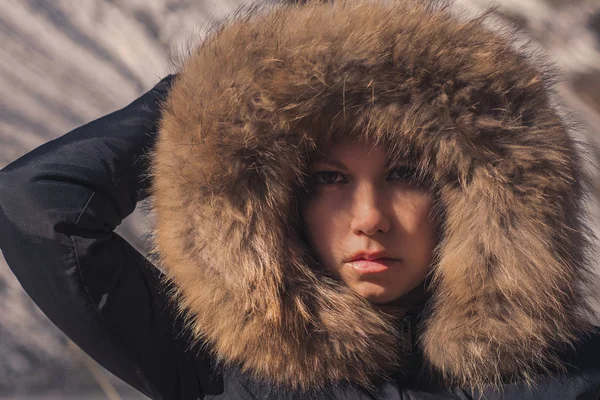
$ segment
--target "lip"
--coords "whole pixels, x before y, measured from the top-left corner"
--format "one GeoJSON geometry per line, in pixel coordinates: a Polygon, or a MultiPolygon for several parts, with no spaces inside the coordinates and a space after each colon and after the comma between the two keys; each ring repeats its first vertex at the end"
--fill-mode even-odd
{"type": "Polygon", "coordinates": [[[395,259],[380,258],[378,259],[369,260],[365,259],[359,259],[347,262],[356,272],[362,275],[365,274],[372,274],[381,273],[387,271],[393,263],[400,261],[395,259]]]}
{"type": "Polygon", "coordinates": [[[385,251],[381,250],[376,250],[378,251],[359,251],[354,253],[347,261],[347,262],[351,262],[359,260],[368,260],[370,261],[380,259],[387,259],[389,258],[385,251]]]}

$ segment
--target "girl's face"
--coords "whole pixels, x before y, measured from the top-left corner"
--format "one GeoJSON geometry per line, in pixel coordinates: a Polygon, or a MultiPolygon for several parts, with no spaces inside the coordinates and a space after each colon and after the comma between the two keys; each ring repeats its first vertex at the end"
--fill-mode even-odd
{"type": "Polygon", "coordinates": [[[336,144],[326,156],[314,164],[312,175],[314,180],[312,192],[303,205],[302,214],[309,243],[315,251],[322,265],[343,281],[358,294],[376,304],[384,304],[398,299],[417,287],[424,280],[430,269],[433,250],[436,244],[436,226],[431,215],[432,195],[428,189],[417,184],[412,177],[413,168],[407,165],[396,165],[389,168],[385,167],[386,152],[381,146],[373,149],[363,144],[344,141],[336,144]]]}

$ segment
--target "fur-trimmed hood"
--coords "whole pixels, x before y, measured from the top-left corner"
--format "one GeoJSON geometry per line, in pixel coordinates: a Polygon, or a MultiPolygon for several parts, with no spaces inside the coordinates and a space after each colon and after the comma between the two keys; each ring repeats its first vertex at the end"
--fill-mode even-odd
{"type": "Polygon", "coordinates": [[[152,157],[152,206],[156,219],[153,235],[155,254],[174,289],[172,295],[198,342],[205,342],[220,363],[239,366],[254,377],[290,387],[313,388],[347,379],[367,386],[373,377],[401,369],[406,360],[395,316],[357,296],[348,287],[323,272],[299,233],[301,224],[298,206],[312,156],[328,142],[347,135],[386,145],[394,158],[411,158],[419,170],[431,177],[444,218],[418,341],[426,363],[452,384],[477,386],[500,383],[504,378],[529,380],[538,372],[560,366],[556,353],[589,329],[586,290],[589,280],[588,235],[582,214],[583,178],[578,150],[550,98],[550,75],[533,60],[514,50],[509,36],[486,29],[483,18],[464,20],[452,15],[447,8],[410,0],[351,0],[325,4],[316,2],[301,6],[284,4],[251,7],[216,27],[184,63],[163,106],[159,135],[152,157]]]}

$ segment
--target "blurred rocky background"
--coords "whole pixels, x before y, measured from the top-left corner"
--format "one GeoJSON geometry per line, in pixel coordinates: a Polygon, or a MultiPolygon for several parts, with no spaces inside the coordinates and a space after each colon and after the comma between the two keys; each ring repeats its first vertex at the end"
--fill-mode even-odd
{"type": "MultiPolygon", "coordinates": [[[[2,0],[0,7],[0,168],[34,148],[74,128],[126,105],[170,72],[169,59],[202,37],[203,28],[240,4],[240,0],[2,0]]],[[[0,257],[0,399],[140,399],[144,398],[98,366],[67,340],[33,304],[0,257]]],[[[563,74],[558,94],[561,100],[581,121],[581,141],[600,147],[600,0],[496,0],[497,24],[521,28],[524,41],[530,39],[533,47],[542,49],[563,74]]],[[[144,252],[142,237],[146,224],[141,212],[137,211],[116,230],[144,252]]],[[[600,197],[600,151],[595,150],[588,168],[595,178],[596,192],[600,197]]],[[[478,13],[492,3],[486,0],[456,0],[456,4],[478,13]]],[[[600,214],[598,204],[590,203],[590,210],[598,224],[600,214]]],[[[599,245],[596,259],[600,259],[599,245]]]]}

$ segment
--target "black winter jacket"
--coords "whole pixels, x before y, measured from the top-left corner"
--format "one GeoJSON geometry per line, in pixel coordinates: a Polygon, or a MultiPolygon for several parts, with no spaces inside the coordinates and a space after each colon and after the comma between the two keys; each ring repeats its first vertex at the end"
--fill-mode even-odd
{"type": "MultiPolygon", "coordinates": [[[[582,288],[588,283],[585,238],[578,233],[584,222],[578,212],[582,196],[578,160],[564,128],[540,95],[534,70],[523,72],[523,61],[504,48],[498,62],[508,71],[499,79],[489,59],[501,49],[477,47],[496,44],[486,33],[478,24],[458,27],[438,10],[395,10],[369,4],[345,9],[323,4],[287,9],[274,20],[264,20],[255,10],[233,30],[219,31],[175,77],[169,76],[129,106],[81,127],[26,154],[0,171],[0,247],[9,265],[29,295],[59,328],[103,366],[153,399],[434,399],[472,399],[600,399],[600,329],[585,323],[583,316],[587,306],[582,288]],[[257,235],[293,226],[293,219],[278,227],[269,214],[279,209],[249,202],[270,200],[282,208],[283,200],[270,197],[277,183],[289,183],[289,174],[311,155],[297,141],[321,141],[314,127],[326,127],[320,116],[334,126],[339,111],[356,109],[339,124],[366,127],[379,115],[380,140],[403,143],[396,130],[383,128],[391,119],[384,112],[398,113],[408,96],[419,106],[402,111],[423,124],[408,139],[406,153],[424,162],[420,167],[432,172],[446,216],[454,224],[446,228],[445,246],[437,262],[439,280],[427,303],[397,319],[367,304],[357,303],[341,284],[322,279],[290,280],[278,299],[255,282],[251,287],[267,309],[277,303],[284,314],[290,299],[304,304],[313,324],[289,333],[299,320],[269,328],[271,323],[257,298],[253,311],[233,309],[232,299],[248,299],[243,275],[232,281],[227,267],[252,268],[251,255],[232,252],[233,257],[243,256],[247,264],[227,264],[229,254],[217,246],[232,246],[213,228],[217,220],[224,231],[235,230],[240,217],[235,208],[261,210],[255,218],[270,221],[269,230],[244,231],[242,249],[250,248],[257,235]],[[488,249],[485,284],[473,281],[475,275],[458,276],[462,286],[448,286],[454,238],[468,248],[471,237],[478,237],[482,225],[488,233],[498,229],[498,239],[520,251],[517,265],[510,262],[512,247],[494,250],[494,241],[471,253],[473,268],[482,268],[476,252],[488,249]],[[151,193],[157,220],[154,230],[157,268],[113,230],[151,193]],[[453,42],[456,53],[467,47],[480,64],[463,61],[459,69],[443,64],[445,52],[414,56],[399,37],[410,28],[414,42],[424,41],[420,48],[431,48],[441,39],[453,42]],[[169,230],[194,228],[196,211],[207,225],[190,232],[212,231],[215,236],[208,249],[219,256],[202,273],[187,265],[193,259],[207,266],[209,256],[194,247],[189,236],[169,230]],[[380,342],[366,343],[338,333],[349,326],[356,330],[382,328],[380,342]],[[363,27],[378,20],[378,42],[367,35],[350,36],[342,26],[363,27]],[[501,202],[490,194],[523,196],[529,207],[520,209],[520,198],[512,198],[513,214],[502,215],[501,202]],[[391,338],[410,344],[397,357],[380,355],[391,338]],[[332,288],[346,297],[338,310],[319,296],[332,288]],[[292,54],[312,62],[312,75],[304,76],[294,67],[292,54]],[[267,46],[280,26],[296,33],[277,46],[267,46]],[[351,40],[354,52],[347,60],[336,50],[341,41],[335,35],[351,40]],[[520,278],[520,287],[501,286],[503,267],[520,278]],[[260,336],[245,325],[257,318],[267,327],[269,336],[260,336]],[[189,198],[190,187],[211,198],[211,208],[189,198]],[[396,40],[393,53],[369,53],[387,40],[396,40]],[[229,340],[217,334],[215,319],[233,333],[246,329],[229,340]],[[331,39],[324,54],[303,45],[331,39]],[[308,344],[304,358],[290,355],[295,343],[308,344]],[[347,357],[344,346],[375,357],[347,357]],[[480,213],[491,212],[489,220],[469,212],[467,199],[480,213]],[[249,47],[248,37],[255,46],[252,63],[241,49],[249,47]],[[537,187],[542,184],[547,202],[537,203],[537,187]],[[456,129],[470,142],[451,143],[456,129]],[[419,88],[402,87],[390,71],[419,88]],[[490,289],[504,289],[514,297],[503,298],[490,289]],[[505,102],[513,105],[497,116],[497,110],[505,102]],[[310,7],[332,7],[310,14],[310,7]],[[432,75],[421,75],[426,62],[432,75]],[[480,110],[474,100],[489,102],[480,110]],[[413,21],[438,21],[424,26],[413,21]],[[430,31],[445,28],[444,36],[430,31]],[[498,200],[493,209],[485,201],[498,200]],[[328,350],[334,344],[340,355],[328,350]],[[371,88],[382,86],[381,95],[371,88]]],[[[287,267],[284,279],[290,279],[319,273],[315,265],[299,272],[287,267]]],[[[266,268],[276,272],[279,263],[266,268]]],[[[390,344],[390,355],[399,350],[390,344]]],[[[402,133],[412,129],[405,122],[402,133]]]]}

